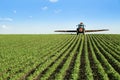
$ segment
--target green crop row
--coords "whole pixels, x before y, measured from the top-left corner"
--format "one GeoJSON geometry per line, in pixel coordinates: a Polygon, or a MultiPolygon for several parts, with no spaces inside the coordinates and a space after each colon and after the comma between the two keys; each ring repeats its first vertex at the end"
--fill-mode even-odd
{"type": "Polygon", "coordinates": [[[120,78],[120,35],[112,34],[96,34],[76,35],[66,35],[68,34],[62,35],[64,34],[58,35],[59,34],[55,35],[0,35],[0,80],[119,80],[120,78]]]}

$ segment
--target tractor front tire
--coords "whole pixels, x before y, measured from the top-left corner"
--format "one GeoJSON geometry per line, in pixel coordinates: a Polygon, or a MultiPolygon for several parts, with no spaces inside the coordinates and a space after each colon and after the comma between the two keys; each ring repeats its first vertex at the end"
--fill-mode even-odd
{"type": "Polygon", "coordinates": [[[85,29],[83,29],[83,35],[85,35],[85,29]]]}
{"type": "Polygon", "coordinates": [[[79,34],[77,31],[77,36],[79,34]]]}
{"type": "Polygon", "coordinates": [[[77,28],[77,36],[79,33],[79,28],[77,28]]]}

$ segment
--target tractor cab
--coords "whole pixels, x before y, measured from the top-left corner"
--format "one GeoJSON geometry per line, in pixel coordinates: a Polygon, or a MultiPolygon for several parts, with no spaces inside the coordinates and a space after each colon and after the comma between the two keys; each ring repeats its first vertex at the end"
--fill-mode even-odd
{"type": "Polygon", "coordinates": [[[78,28],[84,28],[84,24],[83,23],[81,24],[82,23],[78,24],[78,28]]]}
{"type": "Polygon", "coordinates": [[[78,26],[77,31],[77,36],[79,33],[83,33],[83,35],[85,31],[84,26],[84,25],[81,21],[81,23],[76,26],[78,26]]]}

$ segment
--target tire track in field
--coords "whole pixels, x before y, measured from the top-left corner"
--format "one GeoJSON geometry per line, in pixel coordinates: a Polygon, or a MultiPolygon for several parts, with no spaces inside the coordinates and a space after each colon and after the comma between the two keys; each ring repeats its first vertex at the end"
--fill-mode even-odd
{"type": "Polygon", "coordinates": [[[72,76],[72,72],[74,68],[73,68],[75,65],[75,61],[78,55],[80,49],[80,45],[82,41],[82,37],[79,43],[76,51],[70,63],[69,67],[66,72],[66,74],[64,78],[64,80],[70,80],[72,76]]]}
{"type": "MultiPolygon", "coordinates": [[[[48,79],[49,80],[54,80],[57,73],[61,71],[60,70],[63,66],[67,59],[70,55],[70,53],[73,49],[75,46],[74,44],[71,49],[68,53],[64,58],[62,62],[60,63],[56,69],[50,76],[48,79]]],[[[74,42],[73,40],[73,42],[72,45],[74,42]]],[[[77,41],[76,42],[77,44],[77,41]]]]}

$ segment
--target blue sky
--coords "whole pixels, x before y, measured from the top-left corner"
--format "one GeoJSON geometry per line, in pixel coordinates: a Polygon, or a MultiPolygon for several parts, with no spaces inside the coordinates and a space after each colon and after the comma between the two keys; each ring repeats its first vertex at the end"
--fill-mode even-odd
{"type": "Polygon", "coordinates": [[[54,30],[59,29],[76,29],[76,25],[81,22],[82,22],[86,25],[86,29],[101,29],[106,28],[111,30],[108,32],[102,32],[105,33],[116,33],[120,34],[120,0],[0,0],[0,34],[31,34],[50,33],[54,33],[54,30]]]}

